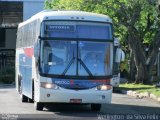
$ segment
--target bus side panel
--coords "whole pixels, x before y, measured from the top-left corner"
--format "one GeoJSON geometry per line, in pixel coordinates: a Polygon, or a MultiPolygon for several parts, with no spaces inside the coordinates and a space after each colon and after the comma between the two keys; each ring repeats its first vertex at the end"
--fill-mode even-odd
{"type": "Polygon", "coordinates": [[[18,90],[19,85],[18,87],[18,82],[19,68],[19,59],[18,55],[19,57],[18,50],[17,48],[16,50],[16,54],[15,63],[16,61],[15,66],[15,80],[16,88],[17,92],[18,90]]]}
{"type": "Polygon", "coordinates": [[[16,70],[16,77],[15,75],[16,79],[15,78],[16,86],[16,90],[18,91],[19,90],[20,82],[20,75],[21,77],[20,70],[20,62],[19,57],[20,59],[19,55],[22,54],[23,54],[23,49],[19,48],[17,48],[16,51],[16,68],[15,66],[16,70]]]}
{"type": "Polygon", "coordinates": [[[31,55],[33,51],[32,48],[25,48],[24,51],[24,53],[19,55],[19,62],[20,66],[19,70],[20,68],[20,73],[22,77],[22,93],[26,96],[30,98],[32,98],[32,55],[31,55]]]}

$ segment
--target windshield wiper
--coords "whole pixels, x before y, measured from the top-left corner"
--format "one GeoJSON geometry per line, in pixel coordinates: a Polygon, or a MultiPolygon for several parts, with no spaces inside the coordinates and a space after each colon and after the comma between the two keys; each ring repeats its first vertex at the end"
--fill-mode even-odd
{"type": "MultiPolygon", "coordinates": [[[[89,75],[90,76],[92,77],[93,75],[91,72],[82,60],[81,57],[80,51],[78,51],[79,53],[79,58],[77,55],[77,66],[78,64],[78,60],[80,63],[89,75]]],[[[74,62],[75,58],[74,53],[74,49],[73,52],[73,58],[72,58],[67,66],[61,75],[65,75],[71,66],[74,62]]],[[[78,69],[78,68],[77,67],[77,69],[78,69]]]]}
{"type": "Polygon", "coordinates": [[[83,67],[89,75],[90,76],[94,76],[92,74],[85,64],[80,57],[78,60],[83,67]]]}
{"type": "Polygon", "coordinates": [[[74,49],[73,51],[73,58],[72,58],[67,66],[63,72],[62,75],[65,75],[71,66],[74,62],[75,59],[74,54],[74,49]]]}
{"type": "Polygon", "coordinates": [[[93,74],[91,72],[82,60],[81,58],[81,54],[79,49],[79,56],[78,60],[83,67],[89,75],[89,76],[93,76],[93,74]]]}

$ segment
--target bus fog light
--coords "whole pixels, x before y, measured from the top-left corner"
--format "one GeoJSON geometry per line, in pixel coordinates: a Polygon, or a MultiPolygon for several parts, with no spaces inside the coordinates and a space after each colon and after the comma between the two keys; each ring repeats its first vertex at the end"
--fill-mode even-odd
{"type": "Polygon", "coordinates": [[[50,94],[47,94],[47,97],[50,97],[50,94]]]}
{"type": "Polygon", "coordinates": [[[59,87],[55,84],[43,82],[41,82],[41,86],[42,88],[51,89],[59,89],[59,87]]]}
{"type": "Polygon", "coordinates": [[[97,86],[96,90],[108,90],[112,89],[112,86],[110,85],[100,85],[98,86],[97,86]]]}

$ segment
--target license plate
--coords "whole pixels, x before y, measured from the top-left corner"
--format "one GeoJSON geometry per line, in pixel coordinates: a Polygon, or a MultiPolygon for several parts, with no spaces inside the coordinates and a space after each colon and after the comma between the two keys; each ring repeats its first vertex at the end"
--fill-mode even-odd
{"type": "Polygon", "coordinates": [[[70,99],[70,103],[82,103],[82,99],[70,99]]]}

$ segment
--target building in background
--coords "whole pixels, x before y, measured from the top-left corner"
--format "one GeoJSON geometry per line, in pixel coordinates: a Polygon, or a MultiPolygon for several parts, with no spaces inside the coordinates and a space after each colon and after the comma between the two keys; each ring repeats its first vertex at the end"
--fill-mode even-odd
{"type": "Polygon", "coordinates": [[[13,63],[14,65],[14,60],[16,44],[16,36],[18,24],[26,20],[35,14],[44,9],[44,1],[46,0],[0,0],[0,70],[6,68],[6,66],[12,66],[13,63]]]}

